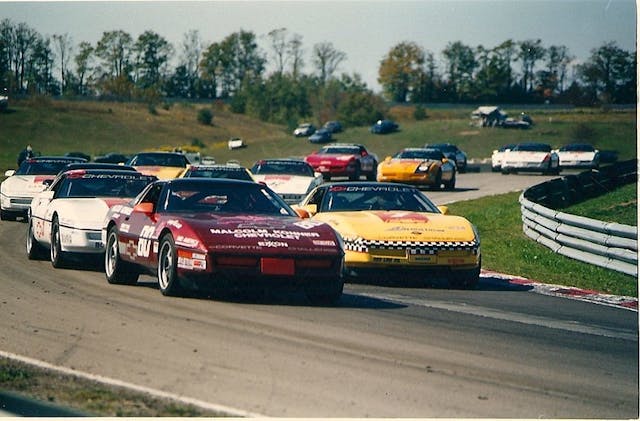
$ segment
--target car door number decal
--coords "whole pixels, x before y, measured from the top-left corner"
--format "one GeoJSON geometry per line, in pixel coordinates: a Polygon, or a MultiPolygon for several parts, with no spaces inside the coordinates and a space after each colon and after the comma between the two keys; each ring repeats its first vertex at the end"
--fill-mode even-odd
{"type": "Polygon", "coordinates": [[[150,251],[151,242],[151,238],[155,231],[155,226],[144,226],[140,234],[139,240],[138,240],[136,252],[137,256],[144,257],[149,257],[150,251]]]}

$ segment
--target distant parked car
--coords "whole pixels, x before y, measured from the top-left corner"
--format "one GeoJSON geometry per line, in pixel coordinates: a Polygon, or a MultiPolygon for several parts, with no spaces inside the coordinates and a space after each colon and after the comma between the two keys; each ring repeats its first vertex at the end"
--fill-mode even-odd
{"type": "Polygon", "coordinates": [[[323,143],[330,142],[332,139],[332,132],[329,130],[324,128],[320,128],[322,129],[319,129],[308,138],[311,143],[323,143]]]}
{"type": "Polygon", "coordinates": [[[540,172],[544,174],[559,174],[561,169],[559,163],[559,158],[556,152],[552,150],[549,144],[534,142],[524,142],[516,145],[513,149],[504,152],[501,168],[502,174],[515,173],[519,171],[532,172],[540,172]]]}
{"type": "Polygon", "coordinates": [[[493,150],[491,158],[492,164],[492,168],[491,166],[493,172],[499,172],[501,169],[502,161],[504,156],[504,152],[513,149],[517,144],[506,144],[495,150],[493,150]]]}
{"type": "Polygon", "coordinates": [[[600,161],[600,152],[596,148],[589,144],[585,143],[573,143],[563,146],[555,151],[560,159],[560,168],[573,168],[596,169],[599,167],[600,161]]]}
{"type": "Polygon", "coordinates": [[[118,153],[108,153],[108,154],[100,156],[98,156],[94,158],[94,162],[105,163],[117,163],[115,164],[123,163],[127,162],[129,158],[128,156],[118,153]]]}
{"type": "Polygon", "coordinates": [[[378,134],[385,134],[393,132],[399,130],[399,125],[391,120],[386,119],[384,120],[378,120],[370,129],[371,133],[378,134]]]}
{"type": "Polygon", "coordinates": [[[443,152],[444,156],[452,160],[456,163],[457,168],[460,173],[465,173],[467,166],[467,156],[465,152],[458,148],[455,144],[447,143],[437,143],[435,144],[426,144],[424,147],[426,148],[437,149],[443,152]]]}
{"type": "Polygon", "coordinates": [[[293,134],[297,137],[307,137],[311,135],[316,131],[316,127],[313,124],[309,123],[302,123],[304,124],[300,124],[294,131],[293,134]]]}
{"type": "Polygon", "coordinates": [[[332,133],[337,133],[342,131],[343,129],[342,124],[338,121],[327,121],[323,126],[323,128],[328,130],[332,133]]]}

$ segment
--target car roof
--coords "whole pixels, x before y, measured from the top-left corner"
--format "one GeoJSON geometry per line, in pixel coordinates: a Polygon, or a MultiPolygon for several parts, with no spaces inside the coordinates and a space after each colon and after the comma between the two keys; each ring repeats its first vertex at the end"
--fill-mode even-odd
{"type": "Polygon", "coordinates": [[[414,186],[402,183],[390,182],[364,181],[337,181],[335,182],[330,182],[324,183],[318,188],[342,186],[346,187],[350,186],[357,187],[397,187],[408,188],[418,190],[418,188],[414,186]]]}
{"type": "Polygon", "coordinates": [[[196,177],[194,178],[179,178],[167,180],[160,180],[160,182],[163,182],[172,186],[176,185],[177,186],[193,184],[234,184],[238,184],[263,185],[257,183],[253,181],[245,180],[241,180],[225,178],[202,178],[196,177]]]}

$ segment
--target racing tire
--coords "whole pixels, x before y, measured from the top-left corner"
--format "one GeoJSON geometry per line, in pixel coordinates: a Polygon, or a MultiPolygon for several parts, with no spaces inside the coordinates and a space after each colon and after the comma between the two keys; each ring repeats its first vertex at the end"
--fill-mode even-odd
{"type": "Polygon", "coordinates": [[[119,252],[117,231],[115,227],[113,227],[108,231],[105,249],[104,262],[104,267],[106,278],[109,284],[117,284],[132,285],[136,283],[140,274],[135,267],[130,263],[123,261],[120,257],[119,252]]]}
{"type": "Polygon", "coordinates": [[[35,239],[33,232],[33,224],[30,218],[28,224],[28,229],[26,239],[26,248],[27,256],[29,260],[43,260],[46,256],[46,251],[44,247],[35,239]]]}
{"type": "Polygon", "coordinates": [[[60,227],[59,222],[57,216],[54,216],[52,222],[51,235],[50,254],[50,258],[53,268],[63,268],[67,267],[68,263],[68,253],[62,251],[61,241],[60,234],[60,227]]]}
{"type": "Polygon", "coordinates": [[[361,164],[357,163],[356,162],[354,172],[349,177],[349,181],[359,181],[361,172],[360,165],[361,164]]]}
{"type": "Polygon", "coordinates": [[[371,172],[367,173],[366,178],[367,181],[377,181],[377,171],[378,163],[374,161],[373,166],[373,168],[371,172]]]}
{"type": "Polygon", "coordinates": [[[432,186],[432,189],[436,190],[440,190],[442,185],[442,170],[440,169],[438,169],[438,173],[436,175],[434,183],[432,186]]]}
{"type": "Polygon", "coordinates": [[[446,190],[452,191],[455,190],[456,178],[456,174],[455,172],[452,176],[451,180],[446,182],[444,186],[446,190]]]}
{"type": "Polygon", "coordinates": [[[3,210],[0,209],[0,220],[13,221],[17,220],[16,219],[16,217],[13,213],[3,210]]]}
{"type": "Polygon", "coordinates": [[[158,263],[157,276],[160,290],[163,295],[168,296],[179,296],[184,295],[184,290],[180,283],[180,282],[177,272],[177,252],[174,240],[171,234],[166,234],[161,238],[158,254],[158,263]]]}
{"type": "Polygon", "coordinates": [[[338,280],[324,290],[323,291],[319,291],[316,289],[306,291],[306,295],[310,302],[315,305],[336,305],[340,299],[342,295],[344,286],[344,281],[342,280],[338,280]]]}

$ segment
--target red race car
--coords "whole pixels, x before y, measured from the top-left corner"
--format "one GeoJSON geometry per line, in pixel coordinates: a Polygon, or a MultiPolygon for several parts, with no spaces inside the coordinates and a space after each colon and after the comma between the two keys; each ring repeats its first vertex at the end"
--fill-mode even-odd
{"type": "Polygon", "coordinates": [[[162,295],[183,295],[187,289],[204,290],[238,288],[253,288],[290,287],[303,290],[313,302],[329,304],[336,302],[341,296],[344,282],[342,276],[344,253],[341,238],[329,225],[301,218],[275,193],[265,185],[253,182],[227,179],[182,178],[170,180],[161,180],[151,184],[132,202],[112,207],[105,218],[102,235],[105,246],[105,269],[107,281],[113,284],[134,284],[142,273],[156,275],[162,295]]]}
{"type": "Polygon", "coordinates": [[[322,173],[324,180],[329,180],[333,177],[348,177],[351,181],[359,180],[361,175],[365,175],[367,180],[376,180],[378,161],[377,156],[367,151],[364,145],[356,144],[332,144],[326,146],[306,157],[305,160],[313,167],[316,172],[322,173]]]}

